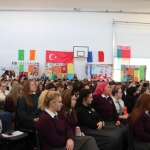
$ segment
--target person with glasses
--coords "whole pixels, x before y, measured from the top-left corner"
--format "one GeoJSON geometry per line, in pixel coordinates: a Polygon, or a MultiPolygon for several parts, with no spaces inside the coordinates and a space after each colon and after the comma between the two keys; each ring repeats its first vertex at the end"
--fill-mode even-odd
{"type": "Polygon", "coordinates": [[[9,92],[10,91],[6,90],[7,85],[6,84],[3,80],[1,83],[0,81],[0,110],[4,110],[4,105],[5,99],[9,92]]]}
{"type": "Polygon", "coordinates": [[[129,123],[127,121],[128,116],[129,116],[127,112],[123,110],[127,109],[126,108],[124,105],[124,103],[122,99],[120,98],[122,98],[122,94],[123,94],[120,86],[115,86],[112,90],[112,98],[116,108],[117,112],[119,116],[119,118],[121,122],[121,123],[125,124],[129,123]]]}
{"type": "MultiPolygon", "coordinates": [[[[42,150],[83,150],[84,148],[76,138],[74,138],[74,134],[73,133],[72,128],[70,128],[66,121],[62,119],[62,117],[58,111],[60,111],[63,104],[62,105],[62,101],[61,94],[57,91],[50,91],[47,90],[43,91],[39,99],[39,109],[40,107],[44,111],[40,117],[38,122],[37,125],[37,129],[39,136],[41,144],[42,150]]],[[[86,150],[90,147],[91,143],[90,141],[88,142],[89,141],[85,142],[86,148],[85,146],[86,150]]],[[[94,150],[98,150],[96,147],[96,142],[95,145],[94,150]]]]}

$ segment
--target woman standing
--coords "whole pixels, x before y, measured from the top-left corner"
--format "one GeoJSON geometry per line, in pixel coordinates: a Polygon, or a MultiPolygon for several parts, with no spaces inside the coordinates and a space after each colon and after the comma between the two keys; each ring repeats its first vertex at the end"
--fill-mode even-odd
{"type": "MultiPolygon", "coordinates": [[[[92,106],[93,106],[95,110],[105,123],[106,127],[113,130],[112,131],[112,132],[118,130],[121,132],[121,142],[123,146],[123,150],[124,149],[126,150],[128,147],[128,128],[122,124],[120,123],[119,116],[117,112],[113,101],[111,97],[110,97],[112,89],[108,82],[101,82],[97,87],[93,95],[93,97],[92,106]]],[[[115,136],[115,133],[114,134],[115,136]]]]}
{"type": "Polygon", "coordinates": [[[134,141],[133,143],[134,147],[135,150],[149,150],[150,148],[150,95],[148,94],[142,94],[138,99],[136,102],[136,104],[132,112],[129,116],[129,123],[131,136],[134,141]]]}
{"type": "Polygon", "coordinates": [[[70,150],[81,150],[85,149],[87,150],[91,150],[91,147],[89,146],[93,145],[94,150],[98,150],[98,149],[95,142],[95,146],[94,144],[94,139],[86,140],[82,144],[79,139],[74,138],[74,135],[71,128],[68,125],[62,118],[61,115],[56,112],[61,110],[62,104],[61,94],[59,92],[55,91],[50,91],[44,90],[46,91],[43,91],[39,99],[39,107],[43,110],[45,110],[40,117],[39,121],[37,125],[37,130],[39,134],[40,139],[42,148],[42,150],[65,150],[63,149],[70,150]]]}
{"type": "Polygon", "coordinates": [[[95,111],[94,108],[91,107],[92,100],[93,100],[91,91],[87,89],[85,89],[80,92],[79,97],[77,100],[77,107],[76,111],[78,119],[79,124],[81,127],[81,128],[85,135],[87,135],[91,136],[95,139],[100,150],[122,150],[122,146],[120,142],[120,131],[114,131],[111,129],[107,129],[105,125],[104,127],[104,123],[102,119],[95,111]]]}

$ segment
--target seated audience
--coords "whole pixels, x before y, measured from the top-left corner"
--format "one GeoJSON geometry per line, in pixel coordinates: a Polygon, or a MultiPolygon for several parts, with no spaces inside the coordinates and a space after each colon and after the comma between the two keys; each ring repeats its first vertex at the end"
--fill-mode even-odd
{"type": "Polygon", "coordinates": [[[134,150],[150,150],[150,95],[148,94],[142,94],[138,99],[136,102],[135,106],[133,110],[129,116],[129,124],[131,137],[133,141],[133,144],[134,150]]]}
{"type": "Polygon", "coordinates": [[[56,84],[57,91],[61,94],[64,92],[64,85],[61,83],[57,83],[59,84],[56,84]]]}
{"type": "Polygon", "coordinates": [[[122,147],[120,139],[120,134],[119,130],[113,130],[106,127],[103,121],[91,105],[93,99],[92,97],[92,93],[90,90],[86,89],[85,89],[81,91],[77,100],[77,102],[76,111],[79,124],[81,128],[85,135],[88,135],[94,137],[100,150],[122,150],[122,147]]]}
{"type": "Polygon", "coordinates": [[[32,81],[27,80],[24,82],[24,86],[23,95],[19,100],[18,105],[18,114],[20,121],[20,126],[23,128],[27,129],[36,130],[36,125],[39,119],[39,116],[41,112],[38,108],[38,96],[35,94],[32,93],[36,91],[36,88],[35,83],[31,80],[32,81]]]}
{"type": "Polygon", "coordinates": [[[126,150],[128,147],[128,128],[122,124],[120,122],[119,116],[116,110],[116,108],[112,99],[110,96],[112,89],[111,91],[111,87],[108,82],[101,82],[97,87],[93,95],[93,98],[92,105],[95,110],[101,118],[104,122],[105,120],[105,126],[111,128],[115,131],[115,130],[119,130],[121,133],[122,140],[121,142],[123,145],[123,149],[126,150]]]}
{"type": "Polygon", "coordinates": [[[43,87],[42,83],[39,83],[37,87],[36,94],[36,95],[40,96],[40,94],[41,94],[43,90],[42,91],[43,87]]]}
{"type": "Polygon", "coordinates": [[[118,114],[119,116],[119,120],[120,118],[121,123],[125,124],[129,123],[127,122],[128,114],[124,114],[124,110],[125,108],[123,100],[121,99],[122,97],[122,91],[120,86],[115,86],[112,90],[112,98],[116,108],[118,114]]]}
{"type": "Polygon", "coordinates": [[[45,90],[54,91],[56,90],[56,88],[54,84],[53,83],[49,83],[45,86],[45,90]]]}
{"type": "Polygon", "coordinates": [[[23,86],[20,84],[15,84],[12,89],[10,93],[6,96],[4,108],[5,108],[5,110],[11,113],[16,113],[17,111],[18,105],[18,101],[22,95],[23,90],[23,86]]]}
{"type": "Polygon", "coordinates": [[[7,90],[6,89],[7,86],[5,81],[1,81],[0,84],[0,110],[4,110],[4,105],[6,96],[8,95],[9,91],[7,90]]]}
{"type": "Polygon", "coordinates": [[[127,93],[127,94],[124,100],[125,106],[127,107],[127,111],[129,115],[132,111],[135,105],[136,99],[136,93],[137,95],[136,91],[136,87],[129,87],[129,89],[128,87],[126,91],[127,93]]]}
{"type": "Polygon", "coordinates": [[[42,149],[43,150],[65,150],[63,149],[70,150],[82,150],[86,149],[87,150],[91,150],[91,146],[90,148],[91,145],[93,150],[98,150],[97,146],[94,139],[92,138],[89,139],[91,140],[82,140],[81,142],[80,138],[75,138],[71,128],[69,126],[61,117],[59,113],[56,112],[61,110],[62,104],[61,94],[59,92],[55,91],[48,91],[44,90],[39,99],[39,107],[43,110],[45,110],[40,117],[39,121],[37,125],[37,130],[40,138],[42,149]]]}
{"type": "Polygon", "coordinates": [[[149,91],[147,87],[142,87],[140,94],[149,94],[149,91]]]}

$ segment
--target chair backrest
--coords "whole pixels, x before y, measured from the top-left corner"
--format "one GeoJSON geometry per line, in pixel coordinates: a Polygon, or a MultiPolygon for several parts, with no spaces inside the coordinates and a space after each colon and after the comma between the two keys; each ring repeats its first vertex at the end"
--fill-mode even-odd
{"type": "Polygon", "coordinates": [[[37,147],[38,150],[41,150],[40,140],[39,139],[38,132],[36,130],[36,135],[37,147]]]}
{"type": "Polygon", "coordinates": [[[3,127],[4,130],[4,128],[7,130],[3,132],[5,133],[8,134],[9,134],[15,131],[14,130],[12,127],[12,123],[11,116],[9,112],[0,112],[0,118],[2,122],[2,125],[3,123],[6,127],[3,127]]]}

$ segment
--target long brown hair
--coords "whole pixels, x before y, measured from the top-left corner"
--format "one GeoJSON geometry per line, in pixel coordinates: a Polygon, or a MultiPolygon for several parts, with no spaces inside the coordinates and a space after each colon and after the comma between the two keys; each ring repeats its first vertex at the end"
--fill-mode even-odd
{"type": "Polygon", "coordinates": [[[62,102],[63,104],[62,109],[61,109],[66,120],[70,120],[69,119],[71,116],[70,109],[72,109],[72,113],[75,120],[78,122],[78,121],[75,110],[73,109],[75,108],[71,108],[71,99],[73,95],[74,95],[72,91],[74,89],[67,89],[67,91],[66,89],[62,95],[62,102]]]}
{"type": "Polygon", "coordinates": [[[24,89],[22,88],[24,87],[20,84],[15,84],[12,89],[11,91],[7,96],[7,97],[12,99],[15,109],[17,107],[18,99],[21,95],[20,94],[20,90],[24,89]]]}
{"type": "Polygon", "coordinates": [[[25,97],[26,103],[28,106],[33,106],[31,98],[29,94],[30,90],[30,86],[31,82],[32,82],[34,81],[25,80],[23,86],[24,84],[24,89],[23,96],[25,97]]]}
{"type": "Polygon", "coordinates": [[[136,102],[135,106],[133,110],[129,116],[128,119],[130,128],[130,132],[132,139],[134,135],[133,129],[134,125],[135,122],[142,113],[148,110],[150,110],[150,95],[148,94],[144,94],[140,95],[140,96],[136,102]]]}

